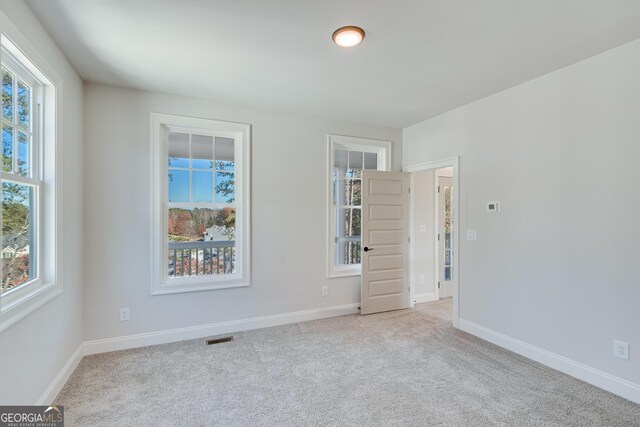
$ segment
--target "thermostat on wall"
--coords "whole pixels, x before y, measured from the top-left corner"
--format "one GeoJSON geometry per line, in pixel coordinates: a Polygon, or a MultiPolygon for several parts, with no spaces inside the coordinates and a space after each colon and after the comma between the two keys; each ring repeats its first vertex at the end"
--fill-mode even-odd
{"type": "Polygon", "coordinates": [[[500,210],[500,203],[496,201],[492,202],[488,202],[487,207],[487,211],[490,212],[499,212],[500,210]]]}

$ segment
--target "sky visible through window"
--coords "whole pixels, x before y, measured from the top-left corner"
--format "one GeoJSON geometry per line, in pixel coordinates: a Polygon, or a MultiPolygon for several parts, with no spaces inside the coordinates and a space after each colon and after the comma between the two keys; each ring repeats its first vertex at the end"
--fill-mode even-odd
{"type": "Polygon", "coordinates": [[[233,162],[224,162],[230,164],[227,171],[218,171],[214,172],[195,170],[185,170],[169,169],[169,202],[174,203],[233,203],[235,198],[233,162]],[[193,180],[193,199],[190,201],[190,179],[193,180]]]}
{"type": "Polygon", "coordinates": [[[169,137],[168,180],[169,203],[215,203],[219,204],[234,203],[235,199],[235,178],[234,145],[233,139],[208,136],[171,133],[169,137]]]}

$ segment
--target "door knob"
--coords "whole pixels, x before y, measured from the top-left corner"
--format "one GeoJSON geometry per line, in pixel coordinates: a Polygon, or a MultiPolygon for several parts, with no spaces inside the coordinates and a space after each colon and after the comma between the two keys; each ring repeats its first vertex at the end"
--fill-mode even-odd
{"type": "Polygon", "coordinates": [[[375,248],[370,248],[365,246],[363,249],[364,252],[373,251],[374,249],[375,248]]]}

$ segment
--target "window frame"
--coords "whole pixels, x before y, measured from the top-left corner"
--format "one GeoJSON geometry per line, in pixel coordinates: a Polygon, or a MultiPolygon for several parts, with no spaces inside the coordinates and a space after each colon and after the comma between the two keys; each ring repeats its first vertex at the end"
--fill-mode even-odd
{"type": "Polygon", "coordinates": [[[335,220],[335,211],[336,207],[334,203],[333,170],[335,166],[335,154],[336,150],[358,151],[377,154],[377,170],[383,171],[387,171],[391,170],[391,155],[392,141],[340,135],[330,134],[327,137],[327,227],[326,232],[327,252],[327,278],[334,278],[356,276],[361,275],[361,264],[344,265],[335,263],[335,249],[336,243],[334,238],[335,220]]]}
{"type": "MultiPolygon", "coordinates": [[[[152,158],[151,177],[151,210],[152,214],[151,229],[151,295],[159,295],[189,292],[233,288],[250,286],[250,136],[250,125],[246,124],[151,112],[151,154],[152,158]],[[234,154],[236,226],[235,234],[236,254],[236,274],[174,277],[169,277],[167,264],[168,250],[168,240],[167,229],[169,204],[168,199],[168,142],[167,137],[169,132],[197,134],[230,138],[234,138],[234,154]]],[[[216,203],[214,195],[214,204],[225,205],[225,203],[216,203]]]]}
{"type": "MultiPolygon", "coordinates": [[[[33,187],[35,191],[34,198],[34,220],[36,271],[35,278],[0,295],[0,332],[4,331],[62,293],[62,284],[57,278],[62,266],[61,245],[57,238],[60,225],[60,205],[61,191],[55,187],[60,178],[60,170],[56,150],[58,109],[58,94],[60,85],[60,78],[12,24],[0,17],[6,31],[0,33],[0,62],[19,79],[31,87],[31,129],[30,176],[25,176],[2,171],[2,178],[33,187]]],[[[15,124],[10,124],[15,127],[16,139],[18,128],[15,124]]],[[[30,255],[35,250],[29,247],[30,255]]],[[[13,112],[16,119],[17,111],[13,112]]],[[[8,123],[7,119],[1,121],[8,123]]]]}

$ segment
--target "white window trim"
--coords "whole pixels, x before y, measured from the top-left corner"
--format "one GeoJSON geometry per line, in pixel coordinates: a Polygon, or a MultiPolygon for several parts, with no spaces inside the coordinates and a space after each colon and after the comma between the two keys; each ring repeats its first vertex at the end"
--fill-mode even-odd
{"type": "Polygon", "coordinates": [[[41,168],[41,189],[36,196],[39,200],[36,224],[39,246],[38,269],[38,279],[8,292],[0,298],[0,332],[4,331],[55,298],[62,293],[62,285],[59,279],[62,268],[62,244],[57,238],[61,225],[61,191],[56,184],[61,181],[61,159],[57,156],[56,143],[58,138],[57,131],[57,120],[61,120],[60,107],[61,79],[8,18],[0,12],[0,25],[4,30],[0,36],[2,48],[15,58],[20,68],[25,69],[43,87],[40,100],[33,93],[34,111],[39,107],[36,102],[40,101],[40,110],[34,112],[33,135],[39,138],[38,145],[39,152],[32,152],[32,158],[38,158],[39,162],[33,162],[32,166],[41,168]],[[34,119],[41,114],[41,119],[34,119]]]}
{"type": "Polygon", "coordinates": [[[151,210],[152,214],[151,229],[151,295],[158,295],[250,286],[250,135],[250,125],[245,124],[151,112],[151,155],[152,159],[151,176],[151,210]],[[163,128],[180,128],[205,134],[213,133],[217,136],[224,136],[235,139],[235,173],[241,184],[234,189],[237,202],[236,213],[236,249],[240,257],[236,264],[237,273],[230,275],[217,275],[176,278],[169,278],[167,273],[166,250],[168,242],[167,231],[167,151],[166,142],[163,137],[163,128]]]}
{"type": "Polygon", "coordinates": [[[335,161],[335,150],[338,149],[376,153],[378,157],[377,164],[377,170],[386,171],[391,170],[391,153],[392,143],[388,141],[348,136],[330,134],[327,138],[327,201],[327,227],[326,232],[327,252],[327,278],[333,278],[355,276],[361,275],[361,265],[336,265],[334,261],[334,256],[335,244],[333,232],[335,225],[333,198],[333,178],[332,174],[335,161]]]}

